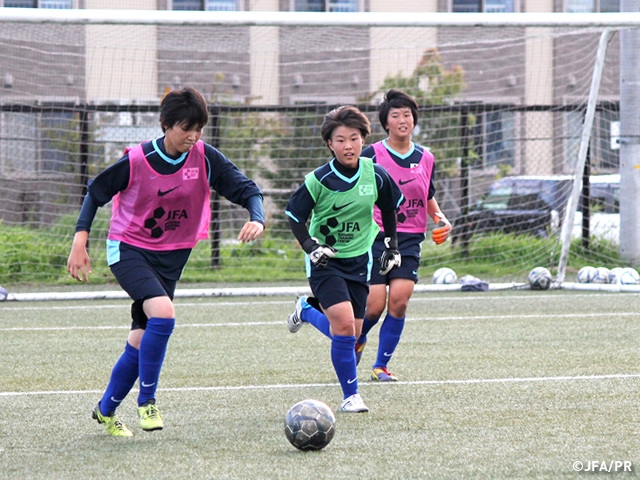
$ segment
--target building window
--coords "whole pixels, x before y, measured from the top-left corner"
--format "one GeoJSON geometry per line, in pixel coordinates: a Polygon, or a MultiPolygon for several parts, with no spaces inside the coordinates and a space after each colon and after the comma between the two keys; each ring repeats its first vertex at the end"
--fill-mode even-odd
{"type": "Polygon", "coordinates": [[[497,167],[503,165],[515,166],[515,112],[485,112],[477,115],[476,120],[476,124],[472,130],[475,150],[481,162],[481,166],[485,168],[497,167]]]}
{"type": "Polygon", "coordinates": [[[240,0],[173,0],[172,5],[172,10],[196,10],[219,11],[237,11],[242,10],[240,3],[240,0]]]}
{"type": "Polygon", "coordinates": [[[356,12],[360,11],[359,6],[359,0],[291,0],[292,5],[290,9],[295,11],[312,12],[356,12]]]}
{"type": "Polygon", "coordinates": [[[475,13],[479,12],[494,13],[514,12],[514,0],[452,0],[452,12],[458,12],[475,13]]]}
{"type": "Polygon", "coordinates": [[[566,0],[566,12],[573,13],[582,13],[605,12],[620,12],[620,0],[566,0]]]}
{"type": "Polygon", "coordinates": [[[4,0],[4,2],[0,1],[0,6],[11,8],[38,8],[61,9],[69,9],[73,8],[73,0],[4,0]]]}

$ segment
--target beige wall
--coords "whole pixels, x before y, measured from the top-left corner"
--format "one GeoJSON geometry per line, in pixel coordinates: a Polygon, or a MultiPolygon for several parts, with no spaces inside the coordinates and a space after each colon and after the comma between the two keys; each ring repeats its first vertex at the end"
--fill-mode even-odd
{"type": "MultiPolygon", "coordinates": [[[[529,105],[549,105],[553,103],[553,41],[547,29],[526,28],[525,95],[524,104],[529,105]],[[545,77],[540,78],[541,72],[545,77]]],[[[553,114],[545,112],[528,112],[525,130],[526,138],[532,139],[525,143],[526,147],[523,160],[523,173],[553,174],[553,140],[553,114]]],[[[553,12],[553,0],[530,0],[526,2],[526,12],[553,12]]]]}
{"type": "MultiPolygon", "coordinates": [[[[125,101],[136,98],[154,101],[158,99],[156,54],[157,44],[155,26],[129,26],[87,25],[85,29],[87,44],[87,54],[85,58],[87,101],[104,100],[125,101]],[[137,47],[134,52],[129,46],[133,41],[137,47]],[[106,75],[110,76],[109,81],[103,81],[106,75]]],[[[156,0],[129,0],[125,1],[103,0],[85,0],[85,9],[126,9],[155,10],[156,0]]]]}
{"type": "MultiPolygon", "coordinates": [[[[436,38],[437,30],[433,28],[401,28],[385,27],[383,28],[371,28],[370,33],[371,54],[370,61],[370,79],[369,90],[374,91],[380,88],[385,78],[390,75],[401,73],[406,76],[412,74],[426,49],[436,46],[436,38]]],[[[437,12],[437,0],[370,0],[370,12],[437,12]]]]}
{"type": "MultiPolygon", "coordinates": [[[[280,103],[279,64],[279,51],[274,47],[279,45],[279,27],[250,27],[250,66],[251,88],[251,104],[275,105],[280,103]]],[[[251,0],[248,7],[253,11],[279,11],[279,0],[251,0]]]]}

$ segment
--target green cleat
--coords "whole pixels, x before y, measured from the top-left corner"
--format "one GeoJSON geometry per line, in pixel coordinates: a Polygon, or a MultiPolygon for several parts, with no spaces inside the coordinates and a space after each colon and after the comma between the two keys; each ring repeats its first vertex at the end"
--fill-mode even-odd
{"type": "Polygon", "coordinates": [[[142,406],[138,408],[138,412],[140,420],[140,425],[143,431],[149,431],[162,430],[164,425],[162,418],[156,405],[154,399],[148,401],[142,406]]]}
{"type": "Polygon", "coordinates": [[[134,435],[118,418],[115,414],[108,416],[102,415],[99,402],[92,411],[92,418],[101,424],[104,424],[107,432],[110,436],[119,437],[130,437],[134,435]]]}

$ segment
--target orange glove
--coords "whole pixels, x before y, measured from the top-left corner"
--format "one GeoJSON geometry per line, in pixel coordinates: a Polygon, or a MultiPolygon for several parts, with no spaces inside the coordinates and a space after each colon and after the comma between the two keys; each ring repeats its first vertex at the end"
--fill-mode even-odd
{"type": "Polygon", "coordinates": [[[434,220],[436,220],[439,228],[435,228],[432,232],[432,238],[435,243],[439,245],[446,241],[452,229],[450,222],[446,218],[441,212],[437,212],[439,213],[434,214],[434,220]]]}

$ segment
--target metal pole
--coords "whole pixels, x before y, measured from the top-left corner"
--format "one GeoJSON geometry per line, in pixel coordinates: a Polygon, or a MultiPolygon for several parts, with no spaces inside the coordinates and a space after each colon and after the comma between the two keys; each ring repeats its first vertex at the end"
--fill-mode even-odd
{"type": "MultiPolygon", "coordinates": [[[[638,69],[640,62],[640,28],[622,30],[620,44],[620,242],[619,247],[620,255],[624,262],[636,266],[640,264],[640,119],[637,114],[640,110],[640,73],[638,69]]],[[[640,0],[621,0],[621,12],[640,12],[640,0]]]]}

